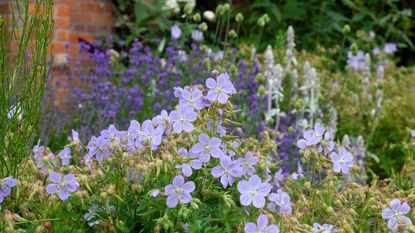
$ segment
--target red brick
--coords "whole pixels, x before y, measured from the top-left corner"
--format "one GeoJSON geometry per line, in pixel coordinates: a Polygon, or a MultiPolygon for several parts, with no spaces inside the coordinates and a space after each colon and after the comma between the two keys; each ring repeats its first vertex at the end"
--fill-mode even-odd
{"type": "Polygon", "coordinates": [[[2,4],[4,3],[0,4],[0,14],[6,14],[10,13],[9,6],[8,4],[2,4]]]}
{"type": "Polygon", "coordinates": [[[54,19],[54,24],[55,28],[64,29],[69,28],[70,24],[70,22],[69,18],[65,17],[66,18],[58,18],[54,19]]]}
{"type": "Polygon", "coordinates": [[[81,24],[76,24],[73,28],[75,32],[85,32],[85,25],[81,24]]]}
{"type": "Polygon", "coordinates": [[[57,11],[57,15],[60,17],[68,17],[70,12],[69,8],[70,7],[66,6],[62,5],[64,6],[58,6],[57,9],[58,7],[57,11]]]}
{"type": "Polygon", "coordinates": [[[93,19],[92,20],[93,23],[102,24],[112,24],[113,22],[113,21],[112,17],[108,16],[94,15],[93,19]]]}
{"type": "Polygon", "coordinates": [[[66,41],[69,41],[70,39],[70,34],[66,31],[58,31],[54,33],[54,39],[66,41]]]}
{"type": "Polygon", "coordinates": [[[71,22],[78,22],[87,23],[91,22],[92,18],[90,15],[84,12],[82,13],[71,13],[70,16],[71,22]]]}

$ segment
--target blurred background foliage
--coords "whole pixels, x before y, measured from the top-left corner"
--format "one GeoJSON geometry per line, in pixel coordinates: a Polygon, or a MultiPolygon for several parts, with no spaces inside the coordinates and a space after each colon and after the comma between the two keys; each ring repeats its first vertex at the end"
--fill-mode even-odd
{"type": "MultiPolygon", "coordinates": [[[[181,7],[190,2],[195,6],[194,11],[202,13],[207,10],[215,12],[217,4],[231,3],[233,16],[240,12],[244,14],[246,18],[241,26],[238,41],[253,43],[258,40],[258,32],[257,21],[265,12],[270,19],[258,47],[261,52],[269,44],[277,40],[278,32],[285,32],[288,26],[292,25],[297,35],[298,49],[304,49],[315,52],[318,45],[322,44],[327,47],[336,47],[343,38],[342,27],[348,23],[353,33],[359,30],[367,32],[372,31],[378,35],[382,43],[389,42],[398,44],[399,50],[399,64],[409,65],[414,63],[414,59],[411,55],[415,49],[413,41],[415,36],[413,12],[415,8],[415,1],[381,0],[343,0],[339,1],[333,0],[318,1],[314,0],[235,0],[231,1],[203,0],[193,1],[183,0],[176,1],[181,7]]],[[[174,23],[183,19],[183,12],[173,12],[165,10],[166,1],[160,0],[148,3],[138,0],[113,0],[117,8],[116,12],[117,24],[117,34],[128,42],[138,36],[143,41],[158,45],[170,32],[170,28],[174,23]]],[[[355,33],[347,35],[346,46],[357,41],[355,33]]],[[[193,29],[187,24],[183,24],[185,32],[189,32],[193,29]]],[[[208,28],[214,28],[216,23],[211,21],[208,28]]],[[[216,30],[208,30],[213,34],[216,30]]],[[[206,39],[215,37],[212,35],[206,39]]],[[[328,54],[334,56],[338,54],[328,54]]]]}

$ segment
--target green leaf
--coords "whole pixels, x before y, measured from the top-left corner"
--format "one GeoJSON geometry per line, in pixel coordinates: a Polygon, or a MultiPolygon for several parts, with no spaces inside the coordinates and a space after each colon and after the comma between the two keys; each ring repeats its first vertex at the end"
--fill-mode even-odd
{"type": "Polygon", "coordinates": [[[140,25],[144,19],[148,17],[148,10],[149,10],[147,5],[145,4],[140,0],[135,2],[134,9],[136,21],[137,26],[138,25],[140,25]]]}

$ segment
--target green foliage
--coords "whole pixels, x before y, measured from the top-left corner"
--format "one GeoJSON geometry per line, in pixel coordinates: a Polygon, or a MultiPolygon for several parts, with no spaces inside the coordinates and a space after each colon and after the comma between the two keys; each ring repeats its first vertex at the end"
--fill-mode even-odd
{"type": "Polygon", "coordinates": [[[41,115],[40,106],[47,77],[49,70],[48,50],[52,29],[52,0],[41,1],[37,0],[33,2],[34,11],[29,13],[29,0],[23,1],[11,1],[10,4],[12,14],[11,22],[5,22],[3,18],[0,27],[0,84],[0,175],[4,177],[10,175],[15,175],[19,173],[18,168],[19,165],[29,153],[28,147],[32,145],[33,136],[37,129],[41,115]]]}

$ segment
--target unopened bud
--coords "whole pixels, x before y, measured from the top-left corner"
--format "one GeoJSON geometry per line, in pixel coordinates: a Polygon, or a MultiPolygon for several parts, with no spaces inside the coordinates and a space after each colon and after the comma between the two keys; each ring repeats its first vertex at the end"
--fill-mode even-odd
{"type": "Polygon", "coordinates": [[[197,23],[201,21],[201,15],[198,13],[197,13],[193,15],[193,21],[195,21],[197,23]]]}
{"type": "Polygon", "coordinates": [[[242,13],[238,13],[235,18],[236,22],[239,23],[243,22],[244,18],[244,17],[242,13]]]}
{"type": "Polygon", "coordinates": [[[342,30],[344,34],[346,34],[350,33],[351,29],[349,25],[348,24],[344,25],[344,26],[342,30]]]}
{"type": "Polygon", "coordinates": [[[229,32],[229,37],[233,39],[237,37],[238,36],[235,30],[233,29],[232,28],[229,32]]]}

